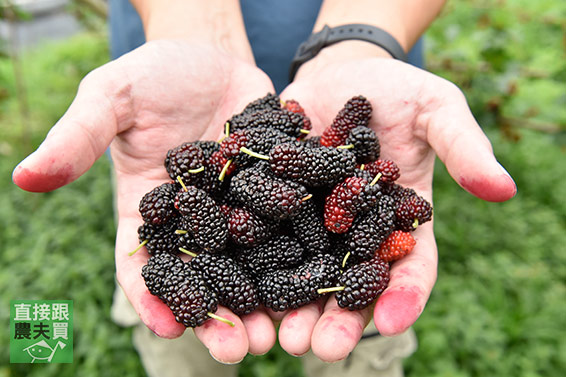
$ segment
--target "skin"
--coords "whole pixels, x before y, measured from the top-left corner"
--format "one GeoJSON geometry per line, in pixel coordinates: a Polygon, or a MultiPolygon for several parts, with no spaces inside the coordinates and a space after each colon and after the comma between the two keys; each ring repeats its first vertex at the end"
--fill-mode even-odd
{"type": "MultiPolygon", "coordinates": [[[[234,12],[226,12],[226,3],[177,1],[167,2],[134,1],[142,17],[149,42],[140,48],[92,72],[82,81],[75,100],[38,149],[15,168],[12,181],[26,191],[47,192],[70,183],[87,171],[109,146],[115,170],[118,219],[116,250],[116,269],[118,281],[143,322],[160,337],[169,338],[179,337],[186,329],[176,322],[168,308],[146,290],[140,271],[149,257],[144,248],[132,256],[127,254],[138,246],[136,227],[142,224],[137,205],[144,194],[169,179],[162,165],[166,151],[187,140],[218,140],[224,129],[224,121],[251,101],[273,91],[273,86],[265,74],[255,67],[236,1],[229,2],[234,12]],[[202,13],[220,12],[213,17],[201,18],[194,6],[211,9],[201,9],[202,13]],[[190,23],[182,17],[195,17],[190,23]]],[[[385,52],[368,43],[352,41],[326,48],[314,59],[301,67],[294,82],[282,94],[282,98],[298,100],[312,119],[314,136],[328,125],[349,97],[362,94],[370,100],[374,109],[371,126],[380,138],[383,158],[393,159],[400,167],[402,176],[399,183],[412,187],[432,202],[432,172],[435,158],[439,157],[457,182],[474,196],[491,201],[503,201],[513,197],[517,189],[512,179],[496,161],[489,142],[475,121],[461,92],[452,84],[429,73],[391,59],[385,52]]],[[[224,307],[216,313],[233,321],[236,327],[212,320],[194,331],[216,360],[226,363],[238,363],[247,353],[263,354],[273,347],[277,335],[283,348],[293,355],[302,355],[310,349],[323,361],[341,361],[356,346],[367,323],[372,319],[383,336],[400,334],[414,323],[424,308],[436,279],[437,253],[431,221],[413,232],[418,244],[410,255],[392,266],[390,285],[373,307],[355,313],[338,308],[333,296],[296,310],[280,313],[261,310],[239,318],[224,307]],[[278,334],[274,323],[280,323],[278,334]]],[[[409,13],[402,9],[376,12],[374,20],[362,1],[359,15],[349,2],[347,13],[343,10],[344,2],[326,1],[316,25],[362,21],[383,26],[408,48],[434,17],[439,9],[426,6],[422,12],[409,13]],[[390,22],[406,16],[408,20],[390,22]],[[348,15],[346,21],[336,15],[348,15]]],[[[373,9],[395,5],[412,6],[410,2],[380,2],[373,9]]]]}

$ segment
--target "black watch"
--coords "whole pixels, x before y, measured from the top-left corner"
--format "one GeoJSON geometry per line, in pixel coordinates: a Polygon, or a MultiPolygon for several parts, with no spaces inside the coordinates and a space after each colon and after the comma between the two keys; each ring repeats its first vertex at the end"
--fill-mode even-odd
{"type": "Polygon", "coordinates": [[[325,25],[321,31],[311,35],[308,39],[299,46],[291,63],[289,81],[293,81],[295,75],[302,64],[316,56],[322,48],[342,41],[355,39],[365,41],[376,44],[387,51],[393,58],[407,62],[407,55],[401,46],[394,37],[382,29],[370,25],[362,24],[349,24],[331,28],[325,25]]]}

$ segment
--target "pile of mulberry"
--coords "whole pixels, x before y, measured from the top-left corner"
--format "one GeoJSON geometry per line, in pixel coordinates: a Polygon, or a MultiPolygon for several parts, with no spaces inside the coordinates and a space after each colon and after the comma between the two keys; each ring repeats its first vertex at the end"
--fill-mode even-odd
{"type": "Polygon", "coordinates": [[[359,310],[371,305],[388,286],[390,265],[410,253],[416,243],[410,232],[432,219],[432,205],[412,189],[396,183],[402,173],[395,162],[382,157],[378,138],[371,126],[372,105],[363,95],[349,99],[319,136],[308,135],[312,126],[306,110],[295,100],[282,101],[276,94],[269,93],[251,103],[218,126],[224,131],[221,140],[189,140],[171,148],[164,157],[164,175],[170,178],[141,197],[138,211],[143,222],[138,229],[139,246],[131,254],[142,249],[150,255],[140,272],[148,291],[168,306],[178,322],[188,327],[196,327],[213,318],[231,323],[215,314],[219,305],[225,306],[237,315],[249,314],[261,306],[276,311],[299,308],[332,293],[339,306],[348,310],[359,310]]]}

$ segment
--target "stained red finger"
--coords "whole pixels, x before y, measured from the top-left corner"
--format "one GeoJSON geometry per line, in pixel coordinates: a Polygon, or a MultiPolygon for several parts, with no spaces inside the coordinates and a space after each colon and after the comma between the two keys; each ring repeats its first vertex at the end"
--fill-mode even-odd
{"type": "Polygon", "coordinates": [[[374,318],[375,324],[380,333],[386,336],[398,335],[408,329],[418,318],[423,311],[435,282],[437,274],[437,252],[431,222],[421,225],[413,234],[417,242],[413,251],[407,256],[393,264],[390,275],[390,281],[388,287],[379,298],[374,309],[374,318]]]}
{"type": "Polygon", "coordinates": [[[240,362],[247,354],[249,349],[249,343],[246,328],[240,318],[224,307],[219,306],[215,314],[234,323],[234,327],[217,319],[210,319],[200,326],[193,329],[199,339],[209,350],[212,357],[218,361],[227,364],[232,364],[240,362]]]}
{"type": "Polygon", "coordinates": [[[249,342],[249,353],[256,355],[262,355],[268,352],[275,344],[277,336],[274,324],[270,317],[263,309],[260,308],[249,314],[242,316],[241,319],[246,329],[249,342]]]}
{"type": "Polygon", "coordinates": [[[278,336],[281,347],[287,352],[292,355],[297,356],[303,355],[309,351],[311,347],[311,339],[314,328],[322,313],[322,309],[324,304],[323,300],[320,300],[315,303],[304,306],[295,310],[290,311],[283,319],[279,327],[279,331],[278,336]]]}
{"type": "Polygon", "coordinates": [[[334,362],[346,358],[358,343],[361,338],[364,329],[370,320],[371,314],[371,308],[369,307],[359,311],[352,311],[340,308],[333,295],[328,300],[325,306],[324,311],[313,331],[311,341],[312,352],[321,360],[327,362],[334,362]]]}

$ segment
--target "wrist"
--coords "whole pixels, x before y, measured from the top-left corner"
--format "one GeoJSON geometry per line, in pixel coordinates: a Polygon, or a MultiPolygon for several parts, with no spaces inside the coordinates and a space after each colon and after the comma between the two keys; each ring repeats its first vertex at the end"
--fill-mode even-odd
{"type": "Polygon", "coordinates": [[[134,0],[133,2],[142,20],[147,41],[163,39],[181,39],[193,43],[211,45],[227,53],[255,65],[251,47],[248,41],[240,8],[239,1],[212,0],[202,1],[171,0],[166,2],[158,0],[134,0]]]}
{"type": "Polygon", "coordinates": [[[323,48],[315,57],[303,63],[297,72],[295,78],[299,78],[319,71],[330,65],[338,63],[375,58],[380,58],[393,59],[390,53],[381,47],[370,42],[355,40],[346,40],[323,48]]]}

